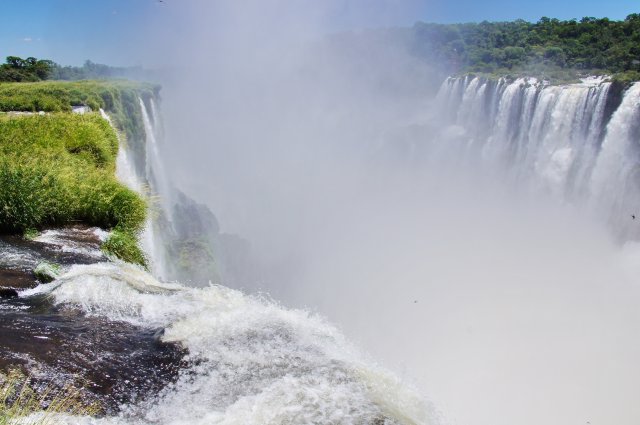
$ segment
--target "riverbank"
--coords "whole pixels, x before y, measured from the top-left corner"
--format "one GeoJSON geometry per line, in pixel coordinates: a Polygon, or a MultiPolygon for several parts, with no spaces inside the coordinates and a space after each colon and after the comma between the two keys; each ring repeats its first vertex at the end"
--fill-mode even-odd
{"type": "Polygon", "coordinates": [[[112,233],[102,246],[107,254],[128,262],[146,266],[146,259],[136,240],[145,223],[147,204],[143,198],[116,179],[116,160],[120,143],[128,143],[138,158],[144,158],[144,134],[139,99],[156,95],[159,89],[155,86],[128,82],[107,82],[85,81],[79,82],[0,83],[0,110],[27,112],[32,114],[0,113],[0,203],[3,207],[0,211],[0,232],[7,234],[33,234],[42,229],[78,223],[99,227],[112,233]],[[107,110],[114,126],[97,111],[107,110]],[[74,108],[84,113],[80,114],[73,113],[74,108]]]}

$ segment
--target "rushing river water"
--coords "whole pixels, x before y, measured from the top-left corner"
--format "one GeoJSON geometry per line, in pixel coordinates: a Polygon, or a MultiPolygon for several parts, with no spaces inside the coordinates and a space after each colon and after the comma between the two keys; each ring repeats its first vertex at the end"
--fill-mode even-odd
{"type": "MultiPolygon", "coordinates": [[[[373,306],[346,285],[342,297],[329,300],[349,314],[366,318],[367,333],[360,335],[369,350],[409,368],[402,380],[353,346],[336,327],[309,311],[286,308],[265,296],[249,295],[217,284],[198,287],[176,283],[175,259],[168,248],[186,222],[201,219],[179,213],[174,206],[181,198],[168,181],[163,165],[161,117],[154,101],[139,100],[146,133],[146,157],[140,162],[125,144],[119,151],[117,175],[130,188],[160,195],[141,241],[150,257],[152,274],[126,264],[106,261],[98,248],[102,232],[81,227],[43,232],[33,242],[11,237],[0,240],[0,278],[25,283],[0,304],[1,365],[20,364],[41,379],[63,382],[79,375],[88,382],[87,395],[102,401],[108,415],[100,418],[60,418],[67,424],[424,424],[447,423],[438,413],[440,407],[463,424],[499,423],[497,411],[510,421],[534,410],[527,420],[544,420],[545,396],[536,401],[532,393],[554,387],[555,382],[537,382],[555,373],[559,390],[548,390],[567,407],[547,422],[613,417],[626,425],[633,416],[627,397],[613,390],[614,402],[593,388],[601,383],[629,389],[628,380],[638,374],[629,361],[639,344],[618,346],[616,340],[632,338],[636,316],[629,307],[638,294],[623,282],[636,249],[632,243],[614,255],[610,245],[562,258],[563,265],[555,265],[551,249],[535,251],[527,262],[513,252],[526,252],[531,248],[511,239],[514,227],[491,228],[483,233],[482,218],[489,215],[480,207],[472,212],[480,218],[450,228],[451,209],[446,220],[429,220],[425,240],[446,240],[455,251],[441,251],[422,241],[406,247],[405,268],[424,268],[426,263],[412,264],[411,252],[437,256],[421,279],[390,272],[385,286],[368,289],[383,302],[373,306]],[[62,263],[65,272],[53,282],[32,287],[31,269],[43,259],[62,263]],[[495,237],[511,243],[492,252],[477,250],[471,245],[495,237]],[[422,389],[443,405],[434,407],[408,381],[434,382],[422,389]],[[603,407],[577,416],[587,400],[596,401],[600,393],[603,407]],[[609,369],[596,377],[584,372],[598,367],[598,362],[609,369]],[[572,276],[582,260],[600,259],[572,276]],[[477,287],[470,284],[465,268],[476,271],[477,287]],[[402,334],[412,336],[406,350],[398,346],[402,334]],[[572,387],[575,391],[576,406],[564,399],[572,387]],[[575,370],[565,376],[557,370],[572,364],[575,370]],[[547,357],[543,345],[551,341],[553,354],[547,357]],[[524,384],[535,390],[512,394],[524,384]],[[607,279],[615,280],[606,291],[600,282],[607,279]],[[387,340],[367,338],[375,330],[387,340]],[[398,300],[411,296],[411,309],[398,300]],[[510,376],[495,373],[508,365],[510,376]],[[535,274],[550,264],[550,274],[535,274]],[[544,365],[530,358],[537,352],[544,365]],[[437,292],[443,281],[448,292],[437,292]],[[446,351],[457,340],[461,347],[446,351]]],[[[640,82],[624,91],[601,79],[589,79],[580,84],[553,87],[532,79],[493,81],[471,77],[446,79],[436,100],[438,131],[414,140],[407,152],[420,167],[460,168],[496,175],[508,185],[585,209],[607,225],[620,241],[634,241],[640,232],[629,217],[640,205],[640,157],[637,144],[640,125],[640,82]]],[[[390,230],[383,221],[370,246],[383,237],[388,245],[401,240],[403,212],[390,230]]],[[[562,238],[541,240],[533,227],[522,239],[543,245],[551,240],[562,250],[562,238]]],[[[384,254],[369,271],[385,278],[384,254]]],[[[338,266],[363,254],[359,248],[337,260],[338,266]]],[[[360,271],[347,274],[352,280],[376,279],[360,271]]],[[[548,228],[573,228],[561,221],[548,228]]],[[[575,239],[564,248],[575,248],[575,239]]]]}

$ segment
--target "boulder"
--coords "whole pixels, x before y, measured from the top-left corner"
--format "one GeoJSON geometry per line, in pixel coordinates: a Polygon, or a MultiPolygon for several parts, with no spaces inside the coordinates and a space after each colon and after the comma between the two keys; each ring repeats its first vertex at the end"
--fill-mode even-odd
{"type": "Polygon", "coordinates": [[[34,270],[34,274],[38,280],[44,283],[48,283],[58,278],[60,274],[60,266],[54,263],[43,261],[37,265],[37,266],[34,270]]]}
{"type": "MultiPolygon", "coordinates": [[[[36,287],[38,284],[35,277],[32,272],[24,269],[12,269],[0,265],[0,292],[4,289],[18,290],[32,288],[36,287]]],[[[3,298],[2,294],[0,298],[3,298]]]]}

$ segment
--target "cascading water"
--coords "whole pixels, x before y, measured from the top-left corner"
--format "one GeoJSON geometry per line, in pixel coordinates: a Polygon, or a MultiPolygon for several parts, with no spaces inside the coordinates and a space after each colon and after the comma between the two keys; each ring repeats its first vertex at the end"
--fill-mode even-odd
{"type": "Polygon", "coordinates": [[[639,148],[640,134],[640,83],[635,83],[625,94],[621,104],[612,117],[607,127],[606,135],[590,182],[592,189],[592,198],[596,205],[594,205],[611,223],[619,228],[622,234],[638,236],[634,226],[625,220],[621,229],[618,224],[620,215],[626,216],[637,211],[640,205],[640,152],[639,148]]]}
{"type": "Polygon", "coordinates": [[[590,205],[608,220],[616,234],[624,239],[636,239],[640,233],[629,226],[627,218],[640,208],[638,162],[640,158],[636,148],[639,127],[640,84],[636,83],[625,92],[622,102],[612,115],[612,83],[605,78],[587,77],[581,83],[557,86],[531,78],[489,80],[481,77],[466,76],[446,79],[441,88],[435,103],[443,110],[439,115],[440,122],[446,122],[445,131],[433,143],[429,150],[451,158],[480,158],[485,170],[504,170],[519,190],[526,188],[551,194],[562,201],[590,205]]]}
{"type": "MultiPolygon", "coordinates": [[[[162,341],[180,344],[189,351],[178,379],[158,394],[125,408],[118,416],[101,419],[65,418],[68,423],[255,424],[341,423],[362,424],[428,424],[436,420],[432,410],[416,392],[360,354],[346,342],[340,332],[320,318],[302,311],[285,309],[271,301],[258,297],[251,297],[221,286],[211,286],[201,289],[162,283],[136,267],[115,263],[99,263],[85,266],[75,266],[55,282],[21,293],[26,297],[47,296],[60,308],[79,308],[89,316],[153,330],[163,329],[162,341]]],[[[146,169],[138,169],[128,146],[122,144],[117,161],[117,176],[132,189],[143,192],[148,191],[159,198],[142,238],[144,248],[150,257],[154,275],[165,278],[171,273],[165,245],[176,240],[176,229],[185,226],[179,220],[202,220],[202,217],[180,217],[173,214],[176,192],[167,182],[157,141],[160,118],[156,105],[150,100],[152,115],[148,112],[146,103],[139,99],[146,135],[146,169]]]]}
{"type": "MultiPolygon", "coordinates": [[[[146,135],[144,168],[129,145],[122,143],[117,160],[117,176],[132,189],[157,197],[142,243],[152,262],[152,275],[132,266],[119,263],[76,264],[55,282],[20,292],[21,299],[48,299],[56,311],[79,311],[96,323],[142,330],[147,343],[156,339],[185,348],[186,356],[176,363],[174,350],[169,357],[171,364],[180,363],[180,371],[171,370],[144,389],[148,391],[121,409],[117,415],[100,418],[64,417],[65,423],[90,424],[297,424],[301,423],[400,424],[427,424],[440,422],[430,405],[406,384],[374,364],[345,341],[341,333],[320,318],[300,310],[288,310],[271,301],[220,286],[200,288],[160,282],[176,279],[175,264],[189,259],[204,240],[212,247],[219,232],[215,218],[170,186],[162,161],[160,113],[153,99],[139,100],[146,135]]],[[[534,79],[492,81],[473,77],[447,79],[435,100],[439,110],[438,127],[446,123],[436,138],[412,153],[423,153],[431,160],[469,161],[483,170],[504,172],[516,186],[550,193],[561,200],[590,205],[607,216],[614,228],[630,239],[632,230],[618,223],[620,216],[637,207],[637,147],[640,106],[640,83],[626,91],[619,107],[611,107],[612,84],[602,79],[588,79],[580,84],[553,87],[534,79]]],[[[131,355],[140,351],[132,344],[131,355]]]]}

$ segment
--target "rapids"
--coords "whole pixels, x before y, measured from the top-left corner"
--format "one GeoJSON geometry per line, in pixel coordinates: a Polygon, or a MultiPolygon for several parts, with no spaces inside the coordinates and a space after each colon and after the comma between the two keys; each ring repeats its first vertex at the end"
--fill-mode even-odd
{"type": "Polygon", "coordinates": [[[248,296],[225,287],[189,288],[180,285],[160,283],[147,273],[129,265],[114,263],[75,266],[57,281],[20,294],[27,297],[47,295],[58,307],[78,307],[90,317],[103,318],[115,323],[122,322],[149,329],[164,328],[163,341],[178,343],[189,351],[184,360],[188,365],[180,371],[178,379],[156,395],[140,403],[128,406],[118,416],[101,419],[65,418],[69,423],[159,424],[291,424],[314,423],[372,424],[430,424],[431,411],[419,395],[406,387],[396,378],[357,352],[335,328],[320,318],[303,311],[286,309],[265,298],[248,296]]]}

